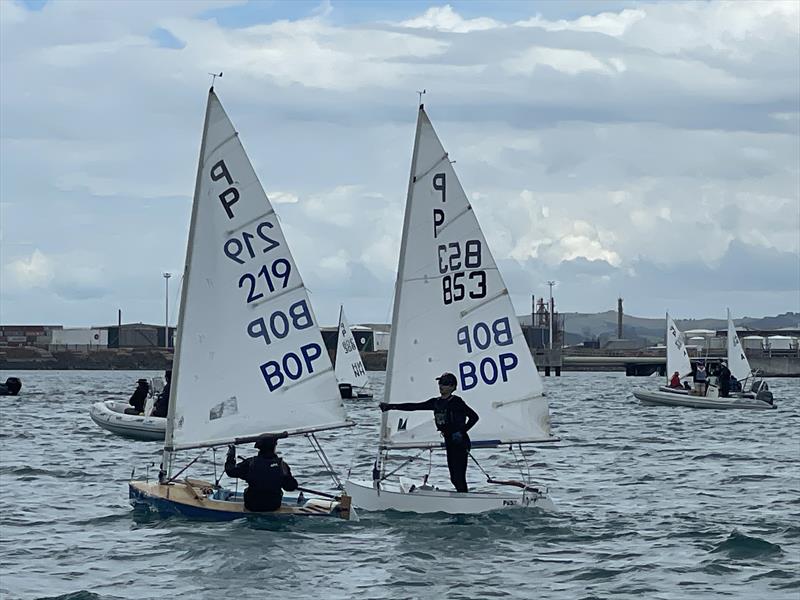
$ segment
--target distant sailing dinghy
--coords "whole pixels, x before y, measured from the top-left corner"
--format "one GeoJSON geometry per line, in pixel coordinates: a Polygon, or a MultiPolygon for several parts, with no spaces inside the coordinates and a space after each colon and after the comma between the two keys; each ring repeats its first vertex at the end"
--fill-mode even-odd
{"type": "MultiPolygon", "coordinates": [[[[315,436],[315,432],[348,426],[331,364],[305,289],[275,214],[252,167],[235,130],[212,88],[209,92],[189,234],[163,457],[158,481],[133,480],[129,483],[130,503],[163,513],[212,520],[231,520],[252,514],[244,507],[242,494],[222,488],[218,482],[185,477],[185,471],[211,448],[251,442],[268,433],[276,436],[305,435],[330,473],[335,473],[315,436]],[[198,455],[176,470],[178,452],[199,449],[198,455]]],[[[348,496],[322,493],[320,498],[285,498],[280,509],[267,514],[353,518],[348,496]]]]}
{"type": "MultiPolygon", "coordinates": [[[[549,410],[540,379],[505,286],[475,216],[448,157],[425,112],[420,105],[403,228],[394,302],[385,396],[387,403],[420,402],[434,395],[435,377],[445,371],[456,371],[459,382],[457,393],[481,418],[470,434],[473,449],[517,446],[522,457],[522,444],[558,441],[550,433],[549,410]]],[[[371,481],[348,479],[344,486],[356,507],[371,511],[394,510],[421,513],[474,513],[520,507],[554,508],[544,488],[525,481],[500,481],[487,476],[488,483],[511,486],[517,489],[503,493],[479,492],[460,493],[429,486],[427,474],[415,481],[408,478],[389,478],[401,469],[388,466],[391,450],[403,454],[444,448],[430,412],[391,412],[383,413],[378,454],[371,481]]]]}
{"type": "Polygon", "coordinates": [[[342,398],[347,399],[356,398],[369,399],[373,397],[372,391],[368,389],[368,378],[358,348],[343,310],[343,306],[340,306],[337,347],[334,365],[336,377],[342,398]]]}
{"type": "MultiPolygon", "coordinates": [[[[769,410],[777,407],[773,400],[772,394],[764,382],[760,381],[753,384],[753,393],[743,392],[733,393],[728,397],[719,397],[719,388],[714,385],[709,385],[705,396],[696,395],[692,392],[681,394],[679,390],[663,387],[657,391],[638,389],[634,390],[634,395],[642,404],[655,405],[677,406],[708,409],[742,409],[769,410]]],[[[751,374],[749,363],[742,349],[728,310],[728,364],[731,372],[745,387],[751,374]]]]}
{"type": "Polygon", "coordinates": [[[689,391],[684,388],[675,388],[669,387],[669,383],[673,374],[677,371],[682,381],[692,376],[692,369],[691,362],[684,341],[682,332],[677,327],[675,323],[668,313],[666,313],[666,371],[667,385],[662,386],[658,389],[661,391],[686,395],[689,391]]]}
{"type": "Polygon", "coordinates": [[[727,333],[727,351],[728,367],[732,374],[738,381],[741,387],[741,391],[731,392],[731,397],[752,398],[773,402],[773,396],[769,389],[768,384],[753,371],[750,365],[740,341],[729,309],[727,309],[727,318],[728,322],[727,333]]]}

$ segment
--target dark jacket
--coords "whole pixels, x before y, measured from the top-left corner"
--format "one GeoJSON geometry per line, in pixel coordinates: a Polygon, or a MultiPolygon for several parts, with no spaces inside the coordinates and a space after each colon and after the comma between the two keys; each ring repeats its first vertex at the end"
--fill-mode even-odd
{"type": "Polygon", "coordinates": [[[298,488],[298,482],[292,475],[290,467],[279,457],[274,452],[267,450],[261,450],[257,456],[245,459],[236,464],[235,455],[229,453],[225,465],[225,472],[228,476],[242,479],[248,483],[248,487],[245,491],[244,498],[245,507],[249,510],[259,512],[276,510],[280,507],[283,494],[282,490],[293,491],[298,488]]]}
{"type": "Polygon", "coordinates": [[[135,410],[137,414],[143,412],[149,390],[147,385],[140,383],[130,398],[129,403],[135,410]]]}
{"type": "Polygon", "coordinates": [[[436,427],[442,434],[446,444],[461,443],[453,439],[453,434],[460,433],[463,440],[468,443],[467,431],[473,427],[479,420],[478,414],[466,404],[462,398],[456,395],[452,395],[447,398],[435,397],[420,403],[409,403],[389,404],[387,409],[407,411],[433,410],[436,427]]]}
{"type": "Polygon", "coordinates": [[[167,382],[160,394],[158,396],[153,406],[151,416],[158,417],[165,417],[167,416],[170,391],[170,382],[167,382]]]}

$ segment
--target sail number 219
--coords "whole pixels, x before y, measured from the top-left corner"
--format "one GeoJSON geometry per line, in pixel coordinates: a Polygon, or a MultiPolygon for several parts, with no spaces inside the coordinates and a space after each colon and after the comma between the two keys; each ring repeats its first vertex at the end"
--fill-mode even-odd
{"type": "Polygon", "coordinates": [[[438,245],[438,254],[439,270],[442,275],[442,291],[443,303],[446,305],[463,300],[468,296],[472,299],[478,299],[486,296],[486,273],[482,270],[471,270],[480,268],[482,261],[481,240],[468,240],[464,243],[463,254],[461,242],[452,242],[438,245]],[[468,273],[461,269],[469,269],[468,273]]]}

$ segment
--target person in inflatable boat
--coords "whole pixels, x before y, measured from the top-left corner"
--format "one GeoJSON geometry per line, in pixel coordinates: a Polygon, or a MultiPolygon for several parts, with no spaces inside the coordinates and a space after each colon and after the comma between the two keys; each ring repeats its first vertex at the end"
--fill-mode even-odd
{"type": "Polygon", "coordinates": [[[165,417],[167,416],[171,382],[172,370],[165,370],[165,385],[163,389],[159,394],[153,406],[151,416],[156,417],[165,417]]]}
{"type": "Polygon", "coordinates": [[[145,379],[139,379],[137,382],[137,387],[128,402],[131,406],[125,409],[125,414],[138,415],[143,413],[149,390],[149,382],[145,379]]]}

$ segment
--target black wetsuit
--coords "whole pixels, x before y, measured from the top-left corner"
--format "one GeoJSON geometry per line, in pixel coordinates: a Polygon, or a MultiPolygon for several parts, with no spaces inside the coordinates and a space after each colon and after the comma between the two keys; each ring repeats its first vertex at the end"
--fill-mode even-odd
{"type": "Polygon", "coordinates": [[[246,459],[236,464],[234,454],[229,454],[225,464],[225,471],[228,476],[242,479],[247,482],[248,486],[244,493],[244,504],[248,510],[258,512],[274,511],[280,508],[283,495],[282,489],[288,491],[293,491],[297,489],[298,483],[292,475],[290,467],[272,451],[261,450],[257,456],[246,459]]]}
{"type": "Polygon", "coordinates": [[[473,427],[479,419],[477,413],[468,406],[460,396],[452,395],[447,398],[435,397],[420,403],[411,403],[389,404],[388,409],[407,411],[433,410],[436,427],[441,433],[444,439],[448,465],[451,481],[458,492],[467,492],[466,470],[471,443],[467,431],[473,427]]]}
{"type": "MultiPolygon", "coordinates": [[[[147,384],[140,383],[129,400],[129,404],[132,406],[132,414],[139,414],[144,412],[144,407],[146,402],[149,389],[147,384]]],[[[126,411],[131,409],[127,409],[126,411]]]]}
{"type": "Polygon", "coordinates": [[[154,403],[152,413],[151,411],[151,416],[158,417],[165,417],[167,416],[170,391],[170,382],[168,381],[154,403]]]}
{"type": "Polygon", "coordinates": [[[730,392],[731,384],[731,372],[727,366],[722,366],[719,373],[719,378],[720,396],[724,397],[728,397],[730,392]]]}

